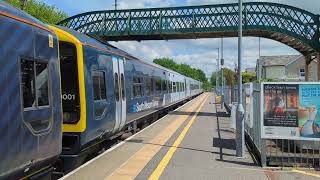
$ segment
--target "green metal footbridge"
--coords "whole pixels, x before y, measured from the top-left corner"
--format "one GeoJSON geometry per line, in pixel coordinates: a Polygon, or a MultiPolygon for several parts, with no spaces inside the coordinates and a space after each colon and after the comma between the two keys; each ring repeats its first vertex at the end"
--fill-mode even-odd
{"type": "MultiPolygon", "coordinates": [[[[200,38],[237,37],[238,23],[238,4],[226,4],[195,6],[160,8],[137,9],[119,10],[95,11],[76,15],[66,19],[58,24],[68,27],[106,41],[137,40],[135,41],[148,40],[190,39],[200,38]]],[[[243,34],[246,36],[252,36],[268,38],[281,42],[297,50],[305,55],[312,55],[320,52],[320,45],[319,41],[320,35],[319,29],[320,23],[320,16],[298,8],[282,4],[262,2],[243,3],[243,34]]]]}

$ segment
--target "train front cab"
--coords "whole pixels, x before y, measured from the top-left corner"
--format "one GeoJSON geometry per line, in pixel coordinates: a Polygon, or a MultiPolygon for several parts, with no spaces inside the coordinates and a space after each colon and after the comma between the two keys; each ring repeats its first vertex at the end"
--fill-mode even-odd
{"type": "Polygon", "coordinates": [[[62,154],[72,154],[75,152],[79,151],[80,145],[80,136],[82,132],[86,130],[86,107],[85,90],[84,67],[83,54],[82,45],[80,41],[75,37],[56,27],[50,25],[50,28],[54,30],[58,37],[59,43],[60,66],[61,88],[61,94],[63,113],[63,122],[62,129],[63,133],[62,144],[62,154]]]}
{"type": "Polygon", "coordinates": [[[58,48],[57,39],[55,35],[47,26],[30,16],[18,10],[2,1],[0,1],[0,40],[1,44],[0,51],[0,114],[0,179],[14,179],[49,176],[52,169],[53,164],[61,152],[61,112],[60,87],[58,61],[58,48]]]}
{"type": "Polygon", "coordinates": [[[116,55],[106,46],[93,39],[67,28],[51,26],[58,36],[60,47],[60,61],[63,111],[63,151],[61,156],[64,166],[63,171],[67,172],[82,163],[89,154],[95,151],[106,138],[120,130],[125,126],[126,120],[126,94],[124,68],[124,58],[116,55]]]}

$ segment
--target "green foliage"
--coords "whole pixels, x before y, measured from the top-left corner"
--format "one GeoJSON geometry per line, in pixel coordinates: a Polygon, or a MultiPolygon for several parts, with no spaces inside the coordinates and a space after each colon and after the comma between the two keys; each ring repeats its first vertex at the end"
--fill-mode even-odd
{"type": "Polygon", "coordinates": [[[211,83],[208,81],[207,81],[203,83],[203,89],[206,91],[211,91],[212,87],[213,87],[211,83]]]}
{"type": "Polygon", "coordinates": [[[226,81],[226,85],[228,86],[232,86],[236,83],[235,76],[235,72],[228,68],[223,68],[223,73],[225,77],[226,81]]]}
{"type": "MultiPolygon", "coordinates": [[[[223,68],[223,73],[225,85],[229,86],[233,86],[236,82],[234,76],[235,76],[235,72],[228,68],[223,68]]],[[[221,86],[221,70],[217,72],[213,72],[211,77],[210,80],[211,84],[214,86],[216,86],[216,78],[218,78],[218,85],[221,86]]]]}
{"type": "MultiPolygon", "coordinates": [[[[235,72],[228,68],[223,68],[223,75],[225,79],[225,85],[227,86],[231,86],[235,85],[237,81],[236,82],[235,76],[235,72]]],[[[242,83],[255,82],[256,78],[256,76],[257,75],[246,72],[242,72],[242,83]]],[[[217,75],[218,73],[218,80],[219,84],[217,85],[221,86],[221,70],[217,72],[213,72],[211,77],[210,80],[212,85],[214,86],[216,85],[216,81],[217,75]]],[[[274,81],[271,79],[267,79],[269,82],[269,80],[274,81]]]]}
{"type": "Polygon", "coordinates": [[[256,80],[256,76],[257,75],[253,74],[247,72],[243,72],[241,73],[242,77],[242,83],[246,83],[253,82],[256,80]]]}
{"type": "Polygon", "coordinates": [[[217,72],[213,72],[210,78],[210,83],[213,85],[211,86],[216,86],[217,72]]]}
{"type": "Polygon", "coordinates": [[[186,64],[177,64],[173,59],[167,58],[157,58],[159,59],[154,59],[154,61],[153,62],[166,68],[170,69],[188,77],[198,80],[204,83],[206,83],[208,80],[205,75],[205,74],[202,70],[194,68],[186,64]]]}
{"type": "Polygon", "coordinates": [[[159,59],[154,59],[154,61],[153,62],[159,65],[177,72],[188,77],[201,81],[203,84],[203,86],[204,90],[209,91],[211,90],[212,86],[211,84],[206,77],[204,72],[202,70],[194,68],[186,64],[177,64],[173,59],[167,58],[157,58],[159,59]]]}
{"type": "MultiPolygon", "coordinates": [[[[68,17],[66,13],[58,9],[54,6],[48,5],[43,2],[42,2],[35,0],[28,0],[25,5],[23,9],[24,11],[38,19],[43,22],[49,24],[55,24],[68,17]]],[[[5,1],[18,8],[21,9],[21,4],[19,0],[5,0],[5,1]]]]}

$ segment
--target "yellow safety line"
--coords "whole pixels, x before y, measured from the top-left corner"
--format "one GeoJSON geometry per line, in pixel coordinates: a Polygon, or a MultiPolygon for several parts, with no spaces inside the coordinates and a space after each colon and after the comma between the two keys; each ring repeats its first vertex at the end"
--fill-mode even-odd
{"type": "Polygon", "coordinates": [[[316,177],[320,178],[320,175],[319,174],[311,173],[299,170],[295,169],[293,169],[292,172],[299,173],[305,175],[316,177]]]}
{"type": "Polygon", "coordinates": [[[159,179],[159,178],[170,161],[178,147],[180,145],[186,134],[195,120],[199,112],[206,101],[208,97],[208,94],[205,99],[201,104],[192,118],[185,127],[179,136],[174,143],[170,148],[157,167],[153,172],[149,178],[149,180],[154,180],[159,179]]]}

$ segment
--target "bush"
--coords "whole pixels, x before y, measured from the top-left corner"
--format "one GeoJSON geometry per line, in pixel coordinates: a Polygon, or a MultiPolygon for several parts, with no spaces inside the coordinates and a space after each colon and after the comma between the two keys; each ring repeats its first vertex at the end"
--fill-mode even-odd
{"type": "MultiPolygon", "coordinates": [[[[43,2],[42,2],[35,0],[28,0],[25,5],[23,9],[23,11],[24,11],[43,22],[49,24],[55,24],[59,22],[68,17],[66,13],[58,9],[54,6],[49,5],[43,2]]],[[[21,4],[19,0],[4,0],[8,3],[20,9],[21,9],[21,4]]]]}

